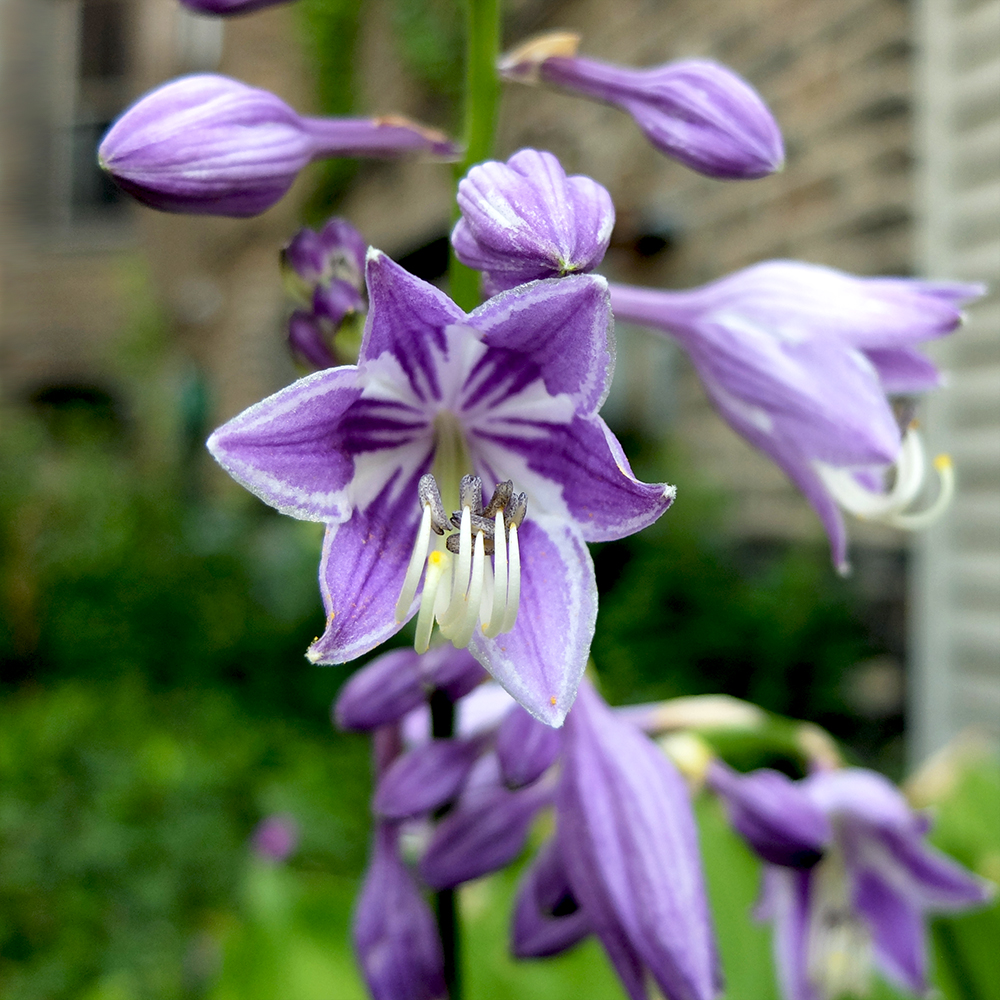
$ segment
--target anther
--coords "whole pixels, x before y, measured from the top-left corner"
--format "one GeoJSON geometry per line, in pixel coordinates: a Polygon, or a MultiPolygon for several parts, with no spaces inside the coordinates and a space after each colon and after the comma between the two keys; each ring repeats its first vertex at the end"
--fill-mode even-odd
{"type": "Polygon", "coordinates": [[[469,508],[471,513],[479,515],[483,514],[482,497],[482,481],[478,476],[468,475],[462,477],[459,490],[461,508],[469,508]]]}
{"type": "Polygon", "coordinates": [[[433,475],[425,473],[418,482],[418,497],[420,505],[425,508],[429,507],[431,512],[431,527],[439,535],[443,534],[448,526],[448,520],[438,487],[433,475]]]}
{"type": "Polygon", "coordinates": [[[498,511],[503,511],[510,502],[513,494],[513,484],[511,480],[507,480],[498,484],[495,488],[491,499],[483,511],[484,516],[491,520],[498,511]]]}
{"type": "Polygon", "coordinates": [[[526,514],[527,508],[527,496],[523,492],[513,496],[506,507],[505,512],[505,526],[509,532],[512,526],[520,526],[526,514]]]}

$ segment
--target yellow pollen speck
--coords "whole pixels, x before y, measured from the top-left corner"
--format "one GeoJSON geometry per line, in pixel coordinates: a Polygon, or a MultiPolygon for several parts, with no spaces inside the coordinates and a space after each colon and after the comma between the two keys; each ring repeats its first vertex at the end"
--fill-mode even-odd
{"type": "Polygon", "coordinates": [[[908,429],[913,430],[918,430],[920,426],[918,418],[912,418],[908,426],[908,429]]]}
{"type": "Polygon", "coordinates": [[[937,455],[934,461],[934,466],[940,473],[951,468],[952,463],[950,455],[944,453],[937,455]]]}
{"type": "Polygon", "coordinates": [[[428,557],[428,562],[433,565],[439,565],[443,560],[443,554],[439,551],[435,549],[428,557]]]}
{"type": "Polygon", "coordinates": [[[557,703],[557,698],[553,695],[550,699],[550,704],[554,707],[557,703]]]}

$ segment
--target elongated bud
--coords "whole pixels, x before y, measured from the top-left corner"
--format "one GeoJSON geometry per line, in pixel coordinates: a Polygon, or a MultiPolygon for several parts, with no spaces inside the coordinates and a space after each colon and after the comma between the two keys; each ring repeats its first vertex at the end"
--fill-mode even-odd
{"type": "Polygon", "coordinates": [[[353,928],[354,945],[371,997],[375,1000],[438,1000],[447,996],[444,979],[442,950],[433,915],[414,879],[400,857],[398,825],[381,822],[376,826],[374,847],[354,915],[353,928]]]}
{"type": "Polygon", "coordinates": [[[529,41],[500,60],[499,71],[507,79],[528,83],[543,82],[618,106],[630,114],[655,148],[702,174],[723,179],[751,179],[765,176],[783,167],[784,152],[780,129],[756,90],[729,69],[708,60],[686,60],[648,69],[631,69],[577,56],[572,37],[561,33],[529,41]]]}
{"type": "Polygon", "coordinates": [[[388,819],[404,819],[431,811],[451,801],[459,794],[481,749],[479,740],[436,739],[414,748],[396,759],[380,779],[373,803],[375,813],[388,819]]]}
{"type": "Polygon", "coordinates": [[[99,162],[123,189],[148,206],[165,211],[242,217],[260,214],[283,197],[301,169],[313,159],[342,156],[390,156],[407,151],[423,150],[449,157],[455,148],[441,135],[399,118],[361,119],[327,119],[302,117],[275,95],[220,75],[200,74],[177,79],[154,90],[125,111],[104,137],[98,152],[99,162]]]}
{"type": "Polygon", "coordinates": [[[515,706],[506,716],[498,729],[496,750],[503,779],[510,788],[518,788],[536,781],[557,759],[561,745],[561,733],[532,717],[521,706],[515,706]]]}

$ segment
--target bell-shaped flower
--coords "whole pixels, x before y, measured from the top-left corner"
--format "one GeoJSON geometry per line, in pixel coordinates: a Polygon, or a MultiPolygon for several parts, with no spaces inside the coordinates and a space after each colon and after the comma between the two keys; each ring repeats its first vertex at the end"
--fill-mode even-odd
{"type": "Polygon", "coordinates": [[[424,704],[434,690],[444,690],[452,702],[457,702],[486,679],[487,674],[467,649],[457,649],[446,643],[420,655],[412,649],[393,650],[373,660],[351,677],[341,689],[334,710],[334,718],[340,729],[367,731],[399,720],[424,704]]]}
{"type": "Polygon", "coordinates": [[[474,166],[459,184],[457,198],[462,215],[452,234],[451,241],[459,261],[484,273],[487,291],[492,294],[532,280],[589,272],[600,264],[607,249],[614,224],[614,208],[607,190],[586,176],[568,177],[553,154],[524,148],[505,163],[491,161],[474,166]]]}
{"type": "Polygon", "coordinates": [[[290,2],[287,0],[179,0],[182,4],[198,14],[220,16],[232,16],[251,13],[264,8],[282,3],[290,2]]]}
{"type": "Polygon", "coordinates": [[[718,994],[720,975],[699,852],[696,826],[685,782],[664,753],[650,739],[610,709],[586,681],[566,722],[561,760],[562,772],[556,800],[559,848],[573,896],[605,948],[630,998],[647,1000],[647,972],[670,1000],[708,1000],[718,994]]]}
{"type": "Polygon", "coordinates": [[[401,118],[348,119],[301,116],[275,95],[221,75],[201,74],[178,78],[148,93],[119,117],[100,143],[98,160],[119,186],[146,205],[164,211],[244,217],[259,214],[280,200],[304,166],[316,159],[348,156],[385,157],[419,149],[450,158],[456,149],[441,135],[401,118]]]}
{"type": "Polygon", "coordinates": [[[733,825],[766,862],[758,917],[774,922],[776,963],[784,1000],[833,1000],[846,994],[867,995],[873,965],[898,986],[922,996],[927,991],[925,917],[926,913],[960,910],[985,902],[991,894],[989,885],[925,843],[927,820],[913,812],[900,792],[884,776],[862,769],[820,771],[789,787],[759,780],[761,771],[739,777],[714,766],[710,781],[741,820],[733,825]],[[822,830],[815,814],[827,820],[829,833],[818,861],[810,849],[796,864],[794,856],[776,857],[773,848],[777,842],[819,845],[822,830]],[[776,793],[770,805],[765,803],[768,784],[776,793]],[[746,813],[753,813],[757,822],[747,826],[746,813]],[[761,837],[761,820],[769,830],[761,837]]]}
{"type": "Polygon", "coordinates": [[[692,59],[670,63],[654,68],[636,69],[609,64],[575,55],[579,36],[558,33],[533,39],[503,57],[498,68],[504,79],[527,83],[545,83],[619,107],[630,114],[651,143],[662,152],[704,175],[725,179],[758,179],[782,168],[785,152],[779,127],[758,93],[734,72],[712,61],[692,59]]]}
{"type": "Polygon", "coordinates": [[[924,453],[915,429],[902,433],[887,395],[922,391],[938,383],[938,371],[913,345],[954,331],[961,321],[961,304],[982,293],[981,286],[897,278],[860,278],[825,267],[790,261],[772,261],[756,265],[699,288],[677,292],[611,285],[612,305],[617,318],[671,334],[688,353],[713,403],[729,425],[781,467],[818,513],[829,537],[835,563],[842,572],[847,570],[847,539],[840,506],[861,517],[903,528],[919,528],[930,522],[949,502],[952,485],[950,464],[944,456],[936,464],[942,480],[939,498],[928,511],[910,512],[927,477],[924,453]],[[891,490],[882,485],[891,469],[895,474],[891,490]]]}
{"type": "Polygon", "coordinates": [[[399,824],[380,822],[376,825],[373,851],[354,913],[353,934],[355,949],[372,1000],[443,1000],[446,996],[443,955],[434,916],[399,853],[399,824]]]}
{"type": "Polygon", "coordinates": [[[597,413],[607,391],[614,358],[606,282],[593,274],[535,282],[495,296],[468,316],[440,291],[410,274],[375,250],[366,265],[370,308],[358,364],[315,373],[250,408],[211,435],[208,448],[233,477],[281,512],[328,524],[319,573],[328,626],[307,654],[315,662],[344,663],[377,646],[417,612],[416,647],[426,651],[435,622],[456,647],[466,647],[527,710],[551,726],[562,724],[587,661],[596,615],[596,585],[586,542],[624,537],[655,521],[673,501],[673,487],[642,484],[633,475],[621,447],[597,413]],[[493,490],[487,503],[483,482],[493,490]]]}

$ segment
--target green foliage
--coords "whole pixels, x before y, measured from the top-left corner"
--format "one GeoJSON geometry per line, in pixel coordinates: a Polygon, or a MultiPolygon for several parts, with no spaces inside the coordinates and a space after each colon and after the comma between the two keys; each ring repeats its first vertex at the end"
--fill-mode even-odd
{"type": "Polygon", "coordinates": [[[247,839],[260,817],[279,810],[296,817],[303,841],[293,863],[302,878],[351,878],[362,866],[366,847],[367,749],[363,741],[335,735],[305,735],[287,722],[255,720],[223,693],[206,691],[151,694],[137,677],[106,684],[69,682],[7,698],[0,711],[0,994],[8,1000],[58,1000],[79,997],[164,1000],[201,995],[216,971],[219,937],[238,906],[250,859],[247,839]]]}

